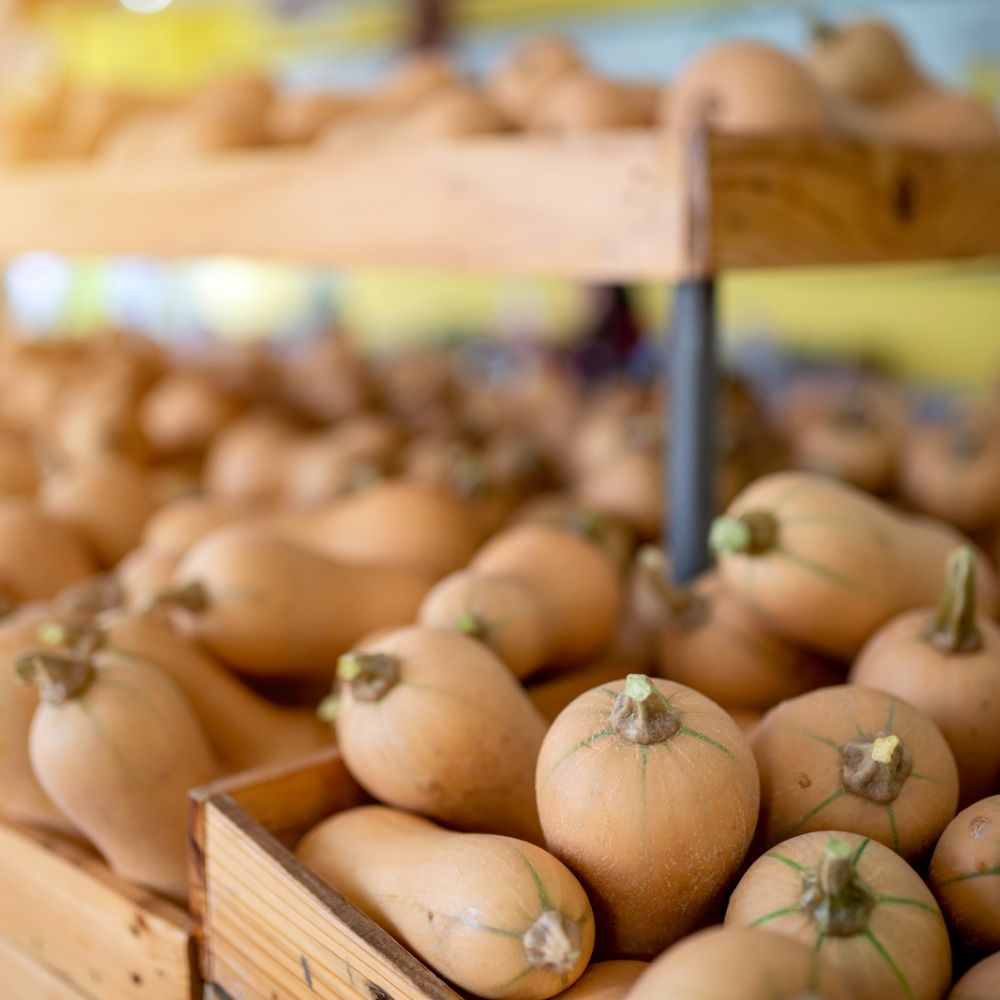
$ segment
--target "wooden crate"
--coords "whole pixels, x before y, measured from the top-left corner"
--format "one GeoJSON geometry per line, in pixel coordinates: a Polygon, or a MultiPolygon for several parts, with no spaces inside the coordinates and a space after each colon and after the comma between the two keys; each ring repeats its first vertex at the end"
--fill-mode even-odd
{"type": "Polygon", "coordinates": [[[201,933],[202,974],[216,996],[252,1000],[313,1000],[339,997],[378,1000],[460,1000],[459,995],[403,947],[297,861],[290,847],[310,826],[333,813],[366,802],[364,793],[348,774],[335,747],[290,766],[264,769],[221,781],[192,793],[193,908],[201,933]]]}
{"type": "Polygon", "coordinates": [[[201,995],[199,974],[194,952],[193,919],[181,909],[113,875],[95,852],[57,837],[17,827],[0,825],[0,983],[0,994],[7,1000],[191,1000],[201,995]]]}

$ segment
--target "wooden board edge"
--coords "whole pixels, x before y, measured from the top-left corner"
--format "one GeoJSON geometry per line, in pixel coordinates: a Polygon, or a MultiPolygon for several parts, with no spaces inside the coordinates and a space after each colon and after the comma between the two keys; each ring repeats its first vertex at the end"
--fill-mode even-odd
{"type": "MultiPolygon", "coordinates": [[[[250,816],[230,797],[216,794],[204,803],[204,812],[215,809],[273,862],[281,868],[288,878],[304,888],[335,918],[368,943],[396,973],[411,980],[431,1000],[460,1000],[460,996],[438,976],[391,936],[304,865],[257,821],[250,816]]],[[[205,968],[206,985],[212,985],[209,969],[205,968]]],[[[212,891],[208,884],[207,893],[212,891]]]]}
{"type": "Polygon", "coordinates": [[[321,766],[328,763],[332,763],[340,759],[340,754],[335,742],[328,746],[298,758],[293,761],[267,765],[223,777],[203,786],[193,789],[189,794],[189,799],[197,804],[203,805],[213,798],[231,796],[251,786],[279,780],[284,776],[307,767],[321,766]]]}

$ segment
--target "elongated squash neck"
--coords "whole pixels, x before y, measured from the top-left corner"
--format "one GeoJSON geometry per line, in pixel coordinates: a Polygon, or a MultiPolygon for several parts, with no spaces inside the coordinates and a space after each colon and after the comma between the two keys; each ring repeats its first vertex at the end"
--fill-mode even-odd
{"type": "Polygon", "coordinates": [[[148,611],[161,607],[175,607],[189,612],[193,614],[202,614],[209,609],[211,602],[207,590],[201,582],[193,581],[179,587],[162,591],[154,595],[144,606],[144,610],[148,611]]]}
{"type": "Polygon", "coordinates": [[[982,648],[982,638],[977,619],[976,576],[976,558],[971,548],[964,546],[952,553],[948,561],[946,583],[936,615],[925,633],[925,638],[939,649],[952,654],[975,652],[982,648]]]}
{"type": "Polygon", "coordinates": [[[850,792],[874,802],[885,804],[893,801],[898,797],[912,769],[912,756],[897,735],[881,732],[871,737],[860,737],[846,744],[841,752],[843,784],[850,792]]]}
{"type": "Polygon", "coordinates": [[[337,676],[348,685],[355,700],[365,702],[375,702],[384,697],[400,680],[400,664],[398,658],[387,654],[379,653],[352,652],[341,656],[338,662],[337,676]]]}
{"type": "Polygon", "coordinates": [[[803,875],[803,890],[799,900],[802,910],[808,914],[821,932],[827,936],[846,937],[862,932],[866,928],[875,903],[875,896],[860,878],[852,862],[850,845],[838,838],[831,837],[817,866],[803,875]]]}
{"type": "Polygon", "coordinates": [[[740,554],[750,556],[763,555],[778,546],[779,526],[777,519],[770,512],[761,510],[755,511],[751,510],[736,517],[721,516],[715,519],[711,526],[709,540],[711,548],[716,554],[729,555],[740,554]]]}
{"type": "Polygon", "coordinates": [[[42,652],[31,652],[19,656],[15,662],[15,669],[20,683],[36,685],[41,700],[52,705],[61,705],[83,693],[94,679],[95,672],[89,657],[57,654],[42,652]]]}
{"type": "Polygon", "coordinates": [[[619,737],[632,742],[647,745],[661,743],[676,734],[680,728],[681,718],[647,676],[640,674],[632,674],[627,676],[625,689],[617,695],[610,714],[610,724],[619,737]]]}
{"type": "Polygon", "coordinates": [[[522,939],[525,955],[532,968],[561,975],[571,971],[580,959],[582,938],[579,926],[558,910],[545,910],[525,933],[522,939]]]}

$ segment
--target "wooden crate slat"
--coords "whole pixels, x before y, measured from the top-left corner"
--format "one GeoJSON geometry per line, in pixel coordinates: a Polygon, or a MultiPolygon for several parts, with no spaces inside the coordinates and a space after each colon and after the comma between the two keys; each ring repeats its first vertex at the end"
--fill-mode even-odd
{"type": "Polygon", "coordinates": [[[85,996],[100,1000],[117,1000],[130,997],[181,1000],[196,995],[196,975],[191,947],[191,920],[182,910],[115,877],[97,857],[83,848],[52,837],[14,827],[0,826],[0,936],[32,961],[49,968],[85,996]]]}
{"type": "Polygon", "coordinates": [[[715,272],[737,268],[800,265],[855,264],[1000,255],[1000,150],[933,152],[805,137],[755,138],[715,135],[709,137],[710,209],[704,222],[710,228],[708,269],[715,272]]]}
{"type": "Polygon", "coordinates": [[[111,164],[38,166],[0,171],[0,254],[35,248],[67,253],[135,253],[166,256],[245,254],[337,265],[441,267],[484,271],[537,272],[579,277],[637,278],[670,272],[677,221],[664,137],[640,132],[573,139],[489,138],[444,142],[370,142],[354,150],[257,151],[129,168],[111,164]]]}
{"type": "Polygon", "coordinates": [[[229,798],[210,799],[205,809],[206,852],[208,980],[247,1000],[268,1000],[273,993],[290,1000],[330,994],[372,999],[371,983],[398,1000],[458,1000],[454,993],[394,941],[298,863],[294,857],[229,798]],[[262,954],[260,944],[270,942],[262,954]]]}
{"type": "Polygon", "coordinates": [[[54,972],[38,964],[4,938],[0,938],[0,981],[3,985],[3,1000],[87,1000],[84,996],[54,972]]]}

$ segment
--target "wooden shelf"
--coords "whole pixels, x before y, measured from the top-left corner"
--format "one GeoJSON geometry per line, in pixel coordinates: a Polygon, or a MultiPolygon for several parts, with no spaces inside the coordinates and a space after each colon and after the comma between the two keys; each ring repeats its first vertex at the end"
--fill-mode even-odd
{"type": "Polygon", "coordinates": [[[733,268],[954,258],[1000,254],[1000,151],[931,153],[816,139],[700,136],[685,144],[661,133],[631,132],[568,139],[492,138],[419,145],[384,142],[356,150],[281,150],[240,153],[196,161],[147,164],[138,169],[118,165],[38,166],[0,171],[0,255],[35,250],[177,257],[210,254],[238,254],[337,265],[429,267],[549,275],[598,280],[660,280],[702,275],[733,268]]]}

